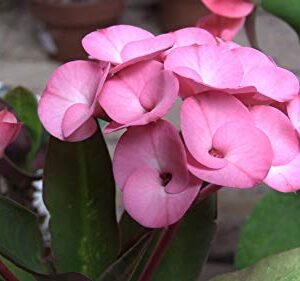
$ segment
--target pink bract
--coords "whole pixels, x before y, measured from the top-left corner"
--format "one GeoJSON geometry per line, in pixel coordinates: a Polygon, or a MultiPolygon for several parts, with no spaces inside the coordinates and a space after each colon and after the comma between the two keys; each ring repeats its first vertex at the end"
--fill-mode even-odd
{"type": "Polygon", "coordinates": [[[239,188],[247,188],[252,187],[263,180],[267,174],[271,166],[273,155],[270,142],[266,135],[260,130],[255,127],[248,109],[236,98],[227,94],[212,92],[187,98],[183,103],[181,110],[181,125],[183,136],[189,152],[189,159],[188,161],[189,169],[194,175],[203,180],[220,185],[239,188]]]}
{"type": "Polygon", "coordinates": [[[272,166],[264,182],[272,188],[282,192],[292,192],[300,189],[299,171],[300,165],[300,158],[299,141],[298,136],[289,119],[284,113],[274,107],[266,106],[256,106],[250,109],[256,126],[264,132],[268,137],[271,143],[273,152],[273,157],[272,166]]]}
{"type": "Polygon", "coordinates": [[[242,65],[238,57],[229,50],[225,49],[221,46],[204,45],[202,46],[191,46],[178,48],[172,51],[167,57],[165,61],[165,68],[174,72],[180,77],[182,81],[190,86],[190,90],[181,92],[181,96],[184,97],[212,89],[229,90],[239,88],[241,82],[244,74],[242,65]]]}
{"type": "Polygon", "coordinates": [[[104,29],[100,29],[85,36],[82,42],[82,44],[87,53],[93,58],[102,61],[109,62],[116,66],[112,70],[113,74],[130,65],[143,60],[152,59],[156,57],[166,50],[172,47],[175,41],[174,35],[172,33],[155,36],[151,33],[141,28],[128,25],[118,25],[116,26],[112,26],[104,29]]]}
{"type": "Polygon", "coordinates": [[[300,91],[296,98],[289,103],[287,107],[288,115],[295,129],[297,130],[298,134],[300,134],[300,91]]]}
{"type": "Polygon", "coordinates": [[[240,18],[231,18],[220,16],[216,14],[210,14],[208,15],[203,17],[198,21],[197,26],[206,30],[215,36],[220,38],[226,41],[231,41],[237,34],[241,29],[243,26],[245,22],[245,18],[244,17],[240,18]]]}
{"type": "Polygon", "coordinates": [[[163,70],[163,64],[157,61],[148,61],[135,64],[121,71],[105,83],[103,90],[99,98],[100,104],[110,118],[114,121],[107,127],[106,132],[110,132],[122,128],[130,126],[144,125],[162,118],[172,107],[175,103],[178,95],[178,82],[175,76],[169,71],[163,70]]]}
{"type": "Polygon", "coordinates": [[[244,17],[251,13],[254,8],[254,3],[250,0],[202,0],[203,3],[214,13],[225,17],[234,18],[239,18],[244,17]]]}
{"type": "Polygon", "coordinates": [[[52,135],[62,140],[75,141],[80,141],[86,139],[95,133],[97,129],[97,123],[94,117],[97,113],[97,98],[101,91],[109,70],[109,66],[104,70],[100,67],[98,63],[83,61],[74,61],[60,66],[54,73],[50,79],[39,103],[38,111],[40,119],[47,131],[52,135]]]}
{"type": "Polygon", "coordinates": [[[185,213],[191,205],[196,197],[200,189],[201,181],[192,176],[187,170],[186,153],[178,132],[175,127],[166,121],[161,120],[146,126],[129,128],[119,141],[114,155],[113,164],[114,173],[117,185],[122,188],[125,208],[132,217],[141,224],[147,227],[156,228],[165,227],[178,221],[185,213]]]}
{"type": "Polygon", "coordinates": [[[0,158],[4,157],[5,148],[6,150],[7,146],[14,142],[14,141],[18,135],[22,126],[22,124],[18,122],[16,118],[13,114],[6,110],[2,110],[1,112],[0,110],[0,158]]]}

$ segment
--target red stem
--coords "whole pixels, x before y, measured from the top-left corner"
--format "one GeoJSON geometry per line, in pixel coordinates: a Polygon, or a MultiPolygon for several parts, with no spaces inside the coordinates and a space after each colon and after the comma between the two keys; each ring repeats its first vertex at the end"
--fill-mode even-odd
{"type": "MultiPolygon", "coordinates": [[[[150,281],[155,271],[159,265],[161,260],[165,253],[169,245],[176,233],[176,232],[180,225],[180,221],[165,229],[165,230],[162,235],[154,250],[139,279],[139,281],[150,281]]],[[[205,199],[223,187],[218,185],[212,184],[208,184],[204,189],[200,191],[198,199],[200,200],[204,200],[205,199]]]]}
{"type": "Polygon", "coordinates": [[[4,263],[0,260],[0,275],[7,281],[19,281],[13,273],[8,269],[4,263]]]}
{"type": "Polygon", "coordinates": [[[145,267],[145,268],[141,275],[139,279],[139,281],[150,281],[154,273],[166,251],[168,246],[172,240],[180,224],[180,222],[177,222],[166,229],[162,235],[153,253],[145,267]]]}
{"type": "Polygon", "coordinates": [[[223,187],[218,185],[212,184],[208,184],[205,188],[200,191],[199,196],[198,198],[202,200],[205,199],[222,188],[223,187]]]}

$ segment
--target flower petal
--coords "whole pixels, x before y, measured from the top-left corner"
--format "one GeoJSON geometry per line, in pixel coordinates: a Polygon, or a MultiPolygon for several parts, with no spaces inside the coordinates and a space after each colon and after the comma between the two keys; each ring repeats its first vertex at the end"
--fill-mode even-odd
{"type": "Polygon", "coordinates": [[[208,153],[212,148],[213,137],[218,128],[228,122],[239,121],[252,122],[250,114],[248,110],[239,100],[232,96],[222,93],[214,92],[210,92],[187,98],[183,103],[181,109],[181,127],[184,139],[188,149],[197,161],[210,168],[219,169],[225,166],[227,162],[223,159],[214,157],[208,153]]]}
{"type": "Polygon", "coordinates": [[[194,175],[203,180],[216,184],[229,187],[242,188],[250,188],[263,181],[267,174],[271,166],[273,156],[270,141],[264,133],[249,123],[239,122],[229,122],[220,127],[216,132],[213,139],[213,148],[223,154],[227,163],[222,169],[210,169],[198,163],[192,156],[188,159],[189,169],[194,175]]]}
{"type": "Polygon", "coordinates": [[[64,140],[64,137],[62,131],[62,126],[63,118],[68,108],[75,104],[84,104],[89,107],[93,108],[94,102],[101,88],[99,86],[103,80],[103,69],[96,63],[84,61],[74,61],[60,66],[54,73],[50,79],[39,103],[38,110],[39,116],[41,121],[48,132],[59,139],[64,140]]]}
{"type": "Polygon", "coordinates": [[[244,17],[251,13],[251,12],[254,8],[254,3],[248,0],[202,0],[202,1],[213,13],[226,17],[233,18],[237,18],[244,17]]]}
{"type": "Polygon", "coordinates": [[[138,168],[147,166],[158,171],[163,174],[167,173],[172,175],[170,181],[166,187],[169,193],[173,193],[181,191],[186,187],[189,179],[189,174],[186,165],[186,157],[185,150],[178,133],[175,127],[166,121],[160,120],[158,122],[139,127],[131,127],[120,139],[116,148],[113,163],[114,173],[116,181],[119,187],[123,189],[130,175],[138,168]]]}
{"type": "Polygon", "coordinates": [[[227,50],[220,46],[204,45],[202,46],[192,46],[177,48],[168,55],[165,62],[165,68],[174,72],[180,76],[187,78],[193,78],[190,76],[186,77],[186,71],[184,72],[181,70],[188,68],[194,71],[200,78],[198,83],[204,85],[206,90],[209,87],[213,89],[234,89],[239,87],[243,77],[243,71],[242,66],[237,56],[233,55],[231,51],[227,50]]]}
{"type": "Polygon", "coordinates": [[[256,88],[259,93],[276,101],[283,102],[290,101],[295,98],[298,94],[299,88],[299,82],[296,76],[291,72],[287,70],[273,65],[274,66],[267,66],[255,67],[245,74],[243,81],[241,84],[242,87],[252,86],[256,88]]]}
{"type": "Polygon", "coordinates": [[[71,141],[79,141],[90,137],[96,132],[97,128],[97,124],[92,116],[92,112],[88,106],[84,104],[74,104],[67,109],[62,121],[62,131],[64,139],[71,141]]]}
{"type": "Polygon", "coordinates": [[[121,55],[122,49],[130,42],[152,38],[155,36],[147,31],[140,28],[128,25],[117,25],[106,28],[98,30],[87,35],[82,39],[82,44],[87,53],[94,58],[101,61],[105,61],[110,62],[114,64],[119,64],[123,62],[121,55]]]}
{"type": "Polygon", "coordinates": [[[299,93],[296,98],[289,102],[287,107],[288,115],[294,127],[300,135],[300,93],[299,93]]]}
{"type": "Polygon", "coordinates": [[[262,106],[256,106],[251,109],[251,113],[253,117],[256,127],[263,131],[268,137],[271,143],[273,151],[274,156],[272,166],[279,166],[289,163],[299,152],[299,143],[297,134],[290,121],[286,115],[279,110],[273,107],[261,105],[262,106]]]}
{"type": "Polygon", "coordinates": [[[124,205],[126,210],[134,219],[145,227],[154,228],[159,228],[166,227],[180,220],[192,204],[200,189],[200,184],[196,181],[190,183],[183,192],[173,194],[167,193],[161,185],[159,174],[157,171],[148,167],[140,167],[130,176],[125,186],[123,195],[124,205]]]}
{"type": "Polygon", "coordinates": [[[272,166],[267,176],[264,181],[268,186],[272,188],[281,192],[294,192],[300,189],[300,179],[299,175],[300,167],[300,153],[296,155],[296,156],[292,161],[285,165],[279,166],[272,166]]]}

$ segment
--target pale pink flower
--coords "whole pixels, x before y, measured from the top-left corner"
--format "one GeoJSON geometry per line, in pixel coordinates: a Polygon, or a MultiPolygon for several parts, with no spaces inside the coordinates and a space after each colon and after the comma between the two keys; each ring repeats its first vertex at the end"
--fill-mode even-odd
{"type": "Polygon", "coordinates": [[[19,122],[18,122],[16,118],[13,114],[6,110],[2,110],[1,112],[0,110],[0,157],[1,159],[4,155],[5,150],[10,144],[14,142],[19,133],[22,126],[23,125],[19,122]]]}
{"type": "Polygon", "coordinates": [[[267,176],[264,180],[265,183],[272,188],[282,192],[292,192],[300,189],[300,179],[299,175],[300,167],[300,159],[299,140],[296,132],[287,116],[281,111],[273,107],[260,105],[262,106],[256,106],[251,109],[251,113],[253,117],[256,127],[263,131],[268,137],[271,143],[273,152],[273,159],[271,168],[267,176]]]}
{"type": "Polygon", "coordinates": [[[181,96],[185,97],[208,90],[213,89],[228,91],[239,88],[244,75],[243,67],[238,57],[229,50],[221,46],[204,45],[202,46],[191,46],[178,48],[172,51],[167,57],[165,61],[165,68],[174,72],[180,77],[181,87],[181,96]]]}
{"type": "Polygon", "coordinates": [[[216,184],[224,186],[240,188],[249,188],[263,181],[267,174],[271,166],[273,155],[271,145],[267,136],[260,130],[256,128],[249,111],[240,101],[233,96],[218,92],[210,92],[187,98],[183,103],[181,110],[181,127],[185,143],[189,152],[188,167],[191,172],[200,179],[216,184]]]}
{"type": "Polygon", "coordinates": [[[262,100],[274,100],[280,102],[284,102],[292,100],[297,96],[299,89],[299,82],[297,77],[291,72],[283,68],[277,66],[272,59],[261,52],[252,48],[244,47],[232,49],[232,53],[239,58],[242,64],[244,74],[240,85],[242,90],[248,92],[257,93],[253,100],[258,97],[258,101],[262,100]]]}
{"type": "Polygon", "coordinates": [[[244,17],[240,18],[231,18],[225,17],[215,14],[210,14],[200,18],[197,24],[197,27],[202,28],[206,30],[215,36],[220,38],[226,41],[231,41],[241,29],[243,26],[245,22],[245,18],[244,17]]]}
{"type": "Polygon", "coordinates": [[[172,47],[175,41],[174,35],[172,33],[155,36],[151,33],[141,28],[128,25],[119,25],[101,29],[100,29],[85,36],[82,42],[82,44],[87,53],[93,58],[102,61],[109,62],[117,67],[112,69],[112,73],[119,71],[123,68],[140,61],[154,58],[158,56],[168,49],[172,47]]]}
{"type": "Polygon", "coordinates": [[[288,103],[287,108],[288,115],[295,129],[297,130],[298,134],[300,134],[300,91],[299,93],[295,99],[288,103]]]}
{"type": "Polygon", "coordinates": [[[218,15],[230,18],[239,18],[244,17],[250,14],[254,8],[255,6],[252,0],[203,0],[202,1],[207,7],[209,9],[214,13],[218,15]]]}
{"type": "Polygon", "coordinates": [[[172,107],[175,103],[178,96],[178,81],[172,72],[163,69],[163,64],[155,60],[137,63],[121,71],[115,75],[105,83],[103,90],[99,98],[100,104],[110,118],[114,121],[106,128],[106,132],[110,132],[122,128],[130,126],[144,125],[162,118],[172,107]]]}
{"type": "Polygon", "coordinates": [[[109,66],[104,70],[100,67],[98,63],[83,61],[74,61],[60,66],[54,73],[50,79],[39,103],[38,111],[40,119],[46,130],[52,135],[61,140],[74,141],[80,141],[86,139],[95,133],[97,129],[97,122],[93,116],[102,115],[97,104],[97,98],[101,91],[109,70],[109,66]]]}
{"type": "Polygon", "coordinates": [[[188,171],[187,166],[187,161],[184,146],[175,127],[166,121],[161,120],[144,126],[129,128],[127,132],[122,136],[117,145],[113,161],[113,169],[116,182],[123,192],[124,206],[128,213],[137,221],[144,226],[154,228],[166,227],[180,220],[191,205],[196,197],[200,189],[201,181],[192,176],[188,171]]]}

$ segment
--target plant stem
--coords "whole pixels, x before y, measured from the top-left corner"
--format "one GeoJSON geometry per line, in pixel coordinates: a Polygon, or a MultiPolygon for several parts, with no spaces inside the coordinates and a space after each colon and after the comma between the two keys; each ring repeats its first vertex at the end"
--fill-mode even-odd
{"type": "Polygon", "coordinates": [[[258,50],[260,50],[257,37],[256,26],[256,18],[257,8],[256,8],[247,16],[245,24],[245,29],[248,40],[251,46],[252,47],[258,50]]]}
{"type": "MultiPolygon", "coordinates": [[[[181,221],[180,221],[165,229],[163,233],[147,263],[140,277],[139,276],[139,281],[150,281],[155,271],[159,265],[161,260],[165,253],[167,249],[167,248],[175,235],[178,228],[179,228],[181,221]]],[[[205,199],[223,187],[218,185],[212,184],[208,184],[205,188],[200,191],[199,195],[198,200],[203,200],[205,199]]]]}
{"type": "Polygon", "coordinates": [[[222,188],[223,187],[218,185],[212,184],[208,184],[207,186],[200,191],[198,199],[203,200],[205,199],[222,188]]]}
{"type": "Polygon", "coordinates": [[[4,263],[0,260],[0,275],[7,281],[19,281],[13,273],[8,269],[4,263]]]}
{"type": "Polygon", "coordinates": [[[27,173],[23,171],[12,162],[8,157],[4,156],[4,157],[0,159],[0,174],[4,176],[7,179],[18,186],[22,187],[26,187],[30,183],[33,181],[40,180],[41,176],[32,175],[27,173]]]}
{"type": "Polygon", "coordinates": [[[180,221],[170,226],[166,229],[164,231],[152,254],[149,259],[149,260],[144,269],[139,279],[139,281],[150,281],[161,260],[165,253],[167,248],[175,234],[180,224],[180,221]]]}

